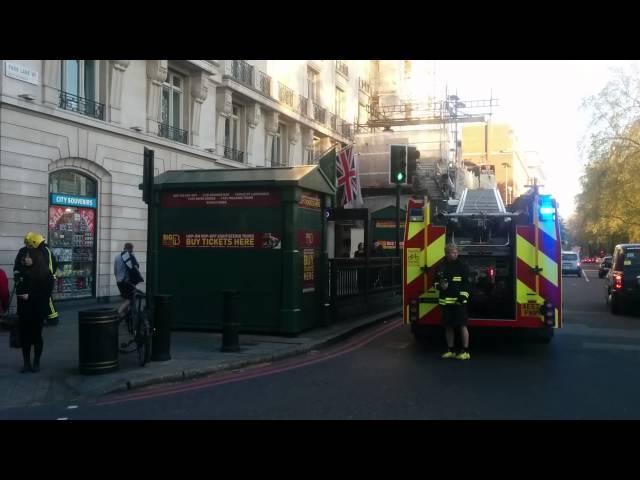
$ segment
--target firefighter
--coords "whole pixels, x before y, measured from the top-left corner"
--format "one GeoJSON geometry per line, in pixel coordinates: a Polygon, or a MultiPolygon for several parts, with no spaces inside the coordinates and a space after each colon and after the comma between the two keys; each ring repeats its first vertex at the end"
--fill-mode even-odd
{"type": "Polygon", "coordinates": [[[441,358],[453,358],[464,360],[470,360],[469,345],[469,335],[467,327],[467,310],[466,305],[469,298],[469,267],[458,258],[458,248],[454,243],[450,243],[445,246],[445,262],[437,269],[435,286],[439,291],[439,302],[442,312],[442,323],[445,329],[445,333],[448,350],[443,354],[441,358]],[[462,350],[455,352],[455,328],[460,328],[462,343],[462,350]]]}
{"type": "MultiPolygon", "coordinates": [[[[24,238],[24,242],[25,246],[20,249],[16,257],[14,264],[14,282],[17,283],[21,281],[24,270],[23,258],[25,257],[28,248],[36,248],[41,251],[47,263],[48,268],[51,275],[51,282],[53,287],[55,280],[55,273],[58,267],[57,260],[46,243],[43,236],[34,232],[28,232],[24,238]]],[[[50,297],[48,302],[47,323],[53,325],[57,324],[59,315],[55,308],[52,298],[50,297]]]]}

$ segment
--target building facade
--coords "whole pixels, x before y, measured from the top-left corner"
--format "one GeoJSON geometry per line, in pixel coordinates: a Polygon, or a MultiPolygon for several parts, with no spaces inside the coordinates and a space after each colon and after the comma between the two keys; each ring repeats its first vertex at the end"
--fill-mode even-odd
{"type": "Polygon", "coordinates": [[[180,60],[3,60],[0,81],[0,266],[12,277],[13,261],[27,231],[42,232],[61,263],[53,298],[68,299],[117,296],[112,260],[127,241],[133,243],[144,274],[145,268],[147,210],[138,187],[142,180],[143,147],[154,149],[156,175],[167,170],[258,167],[310,164],[329,146],[352,143],[358,115],[366,115],[369,96],[369,61],[310,60],[306,61],[180,60]]]}

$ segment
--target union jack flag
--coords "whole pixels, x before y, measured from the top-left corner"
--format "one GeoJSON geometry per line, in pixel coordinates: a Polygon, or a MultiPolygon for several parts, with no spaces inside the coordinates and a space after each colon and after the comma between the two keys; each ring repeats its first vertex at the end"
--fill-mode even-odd
{"type": "Polygon", "coordinates": [[[350,145],[338,152],[336,159],[336,169],[337,187],[344,187],[340,206],[344,206],[353,202],[357,199],[361,199],[360,185],[356,160],[353,154],[353,145],[350,145]]]}

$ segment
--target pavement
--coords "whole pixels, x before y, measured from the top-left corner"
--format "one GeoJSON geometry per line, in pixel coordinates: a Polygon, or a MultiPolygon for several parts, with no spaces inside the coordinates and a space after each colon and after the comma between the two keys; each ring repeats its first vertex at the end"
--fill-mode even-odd
{"type": "MultiPolygon", "coordinates": [[[[44,349],[39,373],[20,373],[22,362],[21,350],[9,348],[9,331],[0,330],[0,409],[42,405],[52,402],[77,400],[126,391],[151,385],[189,380],[222,371],[234,370],[306,353],[338,342],[372,325],[401,314],[400,307],[314,329],[303,333],[296,337],[240,334],[240,352],[221,352],[221,333],[175,331],[171,333],[171,361],[151,362],[144,367],[138,366],[136,353],[119,354],[119,369],[114,372],[97,375],[84,375],[79,373],[78,334],[78,312],[85,309],[111,307],[117,308],[117,304],[91,303],[78,305],[59,305],[60,320],[57,326],[48,326],[43,329],[44,349]]],[[[121,331],[121,342],[129,339],[123,325],[121,331]]]]}

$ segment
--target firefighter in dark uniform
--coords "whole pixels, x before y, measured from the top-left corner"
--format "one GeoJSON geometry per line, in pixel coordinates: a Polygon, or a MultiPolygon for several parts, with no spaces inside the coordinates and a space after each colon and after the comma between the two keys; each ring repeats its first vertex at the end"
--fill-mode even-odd
{"type": "Polygon", "coordinates": [[[469,297],[469,267],[458,258],[458,250],[455,244],[451,243],[445,246],[445,261],[439,268],[436,274],[435,288],[439,290],[439,302],[442,312],[442,323],[445,329],[448,351],[443,354],[441,358],[456,358],[462,360],[470,360],[469,345],[469,336],[467,326],[467,304],[469,297]],[[455,328],[460,328],[462,343],[462,350],[455,352],[455,328]]]}
{"type": "MultiPolygon", "coordinates": [[[[51,276],[51,281],[53,285],[55,281],[55,273],[58,268],[58,261],[52,253],[50,249],[46,244],[43,236],[34,232],[29,232],[25,235],[24,242],[25,246],[20,249],[14,262],[14,281],[16,284],[21,281],[24,270],[23,260],[27,252],[27,248],[36,248],[41,251],[47,263],[51,276]]],[[[49,298],[48,305],[47,324],[54,325],[58,324],[59,319],[59,315],[55,308],[52,298],[49,298]]]]}

